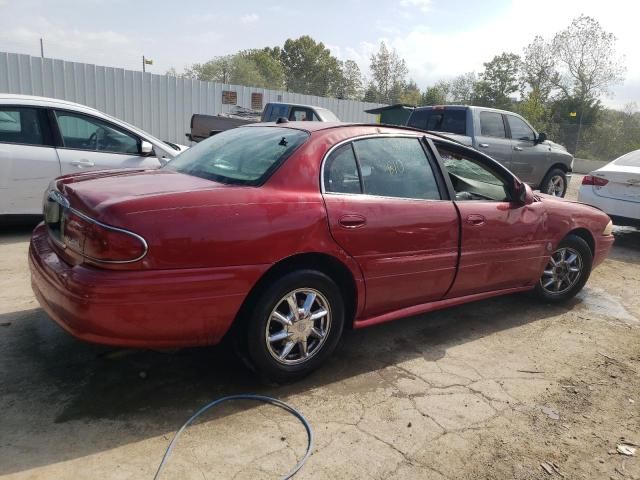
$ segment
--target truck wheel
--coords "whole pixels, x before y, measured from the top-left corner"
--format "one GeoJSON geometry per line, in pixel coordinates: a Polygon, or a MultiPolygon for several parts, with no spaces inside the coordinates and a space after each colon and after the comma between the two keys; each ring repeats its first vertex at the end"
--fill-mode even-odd
{"type": "Polygon", "coordinates": [[[547,172],[541,184],[540,190],[544,193],[554,196],[564,197],[567,189],[567,180],[565,172],[561,169],[555,168],[547,172]]]}
{"type": "Polygon", "coordinates": [[[278,382],[286,382],[295,380],[308,374],[320,366],[334,351],[342,334],[344,319],[344,304],[340,290],[332,279],[323,273],[312,270],[299,270],[286,275],[265,289],[260,295],[249,316],[246,329],[248,354],[255,369],[268,379],[278,382]]]}
{"type": "Polygon", "coordinates": [[[569,234],[560,244],[550,257],[542,275],[536,286],[535,292],[543,300],[557,303],[565,301],[573,297],[582,289],[589,277],[591,271],[593,258],[591,250],[585,240],[575,234],[569,234]]]}

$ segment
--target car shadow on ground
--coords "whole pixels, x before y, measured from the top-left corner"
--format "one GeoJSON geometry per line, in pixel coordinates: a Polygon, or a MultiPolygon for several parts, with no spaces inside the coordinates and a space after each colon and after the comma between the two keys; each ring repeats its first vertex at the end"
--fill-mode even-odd
{"type": "MultiPolygon", "coordinates": [[[[0,400],[0,416],[7,416],[6,429],[12,416],[22,419],[19,428],[38,432],[36,437],[23,438],[22,445],[12,445],[13,434],[2,434],[4,446],[17,448],[20,458],[4,461],[0,444],[0,475],[74,459],[159,435],[169,435],[202,405],[221,396],[239,393],[258,393],[286,400],[290,397],[419,357],[434,361],[443,357],[448,349],[502,331],[564,313],[580,303],[578,299],[563,306],[541,304],[526,295],[519,294],[475,303],[362,330],[346,331],[339,348],[325,366],[307,378],[294,384],[278,386],[261,383],[236,357],[228,345],[166,352],[117,349],[87,344],[75,340],[54,324],[40,308],[0,316],[0,329],[0,384],[4,400],[0,400]],[[44,456],[39,448],[47,449],[47,435],[52,436],[60,425],[70,422],[78,426],[98,421],[121,422],[127,428],[109,429],[109,433],[85,442],[74,442],[74,449],[49,449],[44,456]]],[[[214,411],[207,416],[208,421],[236,412],[237,408],[214,411]]],[[[74,436],[83,436],[83,427],[73,428],[74,436]]],[[[248,410],[255,405],[247,403],[237,407],[248,410]]]]}

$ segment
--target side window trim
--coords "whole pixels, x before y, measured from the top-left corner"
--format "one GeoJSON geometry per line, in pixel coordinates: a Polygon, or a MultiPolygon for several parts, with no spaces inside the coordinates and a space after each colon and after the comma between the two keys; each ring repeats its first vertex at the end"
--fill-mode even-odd
{"type": "Polygon", "coordinates": [[[349,145],[354,156],[357,170],[360,188],[360,194],[366,194],[364,186],[364,182],[361,167],[360,160],[354,146],[354,142],[350,140],[349,145]]]}
{"type": "Polygon", "coordinates": [[[52,120],[58,135],[59,145],[57,148],[79,151],[86,151],[98,153],[102,153],[119,155],[136,156],[145,157],[140,151],[141,144],[143,140],[139,135],[132,132],[125,128],[108,121],[84,112],[69,110],[62,108],[51,108],[50,111],[52,116],[52,120]],[[105,124],[109,127],[136,139],[138,149],[137,153],[120,152],[116,151],[100,150],[88,150],[71,147],[67,147],[64,143],[64,138],[61,131],[57,116],[58,112],[73,115],[80,117],[85,117],[94,121],[105,124]]]}

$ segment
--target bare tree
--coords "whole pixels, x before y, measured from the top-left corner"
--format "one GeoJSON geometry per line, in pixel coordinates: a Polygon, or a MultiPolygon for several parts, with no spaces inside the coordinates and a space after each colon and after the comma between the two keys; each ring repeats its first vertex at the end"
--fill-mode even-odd
{"type": "Polygon", "coordinates": [[[450,98],[452,102],[459,104],[471,104],[474,96],[475,87],[477,82],[477,78],[475,72],[469,72],[455,77],[450,83],[450,88],[448,94],[448,98],[450,98]]]}
{"type": "Polygon", "coordinates": [[[557,70],[558,59],[554,54],[553,45],[546,41],[540,36],[536,36],[533,41],[524,50],[524,59],[521,66],[521,88],[523,96],[529,96],[541,104],[548,100],[555,84],[556,86],[560,79],[557,70]]]}
{"type": "Polygon", "coordinates": [[[572,21],[568,28],[556,34],[552,44],[554,53],[558,63],[559,75],[554,83],[566,96],[588,100],[595,99],[602,95],[608,94],[611,86],[622,82],[626,70],[621,61],[616,55],[615,48],[616,37],[612,33],[608,33],[603,30],[598,21],[591,17],[582,15],[572,21]]]}

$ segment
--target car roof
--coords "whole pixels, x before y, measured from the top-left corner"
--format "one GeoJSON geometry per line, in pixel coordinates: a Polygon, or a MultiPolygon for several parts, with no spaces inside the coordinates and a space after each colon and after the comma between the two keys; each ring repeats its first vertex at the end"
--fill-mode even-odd
{"type": "Polygon", "coordinates": [[[371,128],[376,133],[413,133],[425,136],[434,139],[442,139],[452,143],[461,144],[459,141],[440,132],[427,131],[407,126],[386,124],[370,123],[330,122],[304,121],[289,121],[284,123],[268,122],[262,122],[243,125],[238,128],[253,128],[261,126],[278,127],[296,129],[306,131],[311,133],[318,131],[356,127],[371,128]]]}
{"type": "Polygon", "coordinates": [[[16,94],[0,93],[0,101],[7,102],[13,102],[28,103],[32,105],[39,105],[48,106],[53,105],[71,107],[78,109],[91,110],[102,114],[104,113],[88,106],[68,101],[54,98],[37,96],[16,94]]]}

